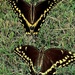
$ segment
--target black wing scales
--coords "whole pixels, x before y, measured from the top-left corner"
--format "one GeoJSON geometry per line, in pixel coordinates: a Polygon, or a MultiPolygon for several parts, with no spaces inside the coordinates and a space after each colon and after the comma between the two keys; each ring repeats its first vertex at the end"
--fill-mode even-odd
{"type": "Polygon", "coordinates": [[[21,22],[24,24],[24,28],[26,28],[26,32],[30,32],[29,25],[28,27],[27,23],[31,22],[31,17],[30,19],[31,14],[30,16],[31,9],[30,11],[31,7],[31,5],[26,2],[27,1],[19,0],[8,0],[8,1],[12,6],[12,7],[16,14],[17,13],[18,13],[18,17],[19,17],[21,22]]]}
{"type": "Polygon", "coordinates": [[[37,24],[35,28],[34,31],[35,32],[39,31],[39,30],[41,23],[44,23],[44,20],[49,12],[50,10],[51,12],[51,9],[59,2],[63,0],[46,0],[42,2],[39,2],[35,7],[35,13],[34,11],[35,15],[34,13],[35,17],[34,19],[37,24]],[[37,23],[37,22],[38,22],[39,23],[37,23]]]}
{"type": "Polygon", "coordinates": [[[21,55],[22,56],[24,56],[25,54],[25,56],[30,58],[32,60],[33,64],[34,65],[37,59],[39,52],[37,49],[32,46],[26,45],[25,46],[21,46],[16,48],[15,51],[21,55]]]}
{"type": "Polygon", "coordinates": [[[66,66],[75,61],[75,53],[62,49],[54,48],[50,48],[52,49],[49,49],[45,51],[45,55],[44,58],[45,58],[43,62],[43,65],[41,71],[44,71],[43,75],[44,74],[51,74],[49,73],[55,74],[55,68],[58,67],[62,67],[66,66]],[[52,64],[49,64],[50,63],[52,64]],[[43,66],[44,66],[44,67],[43,68],[43,66]]]}
{"type": "Polygon", "coordinates": [[[39,51],[35,48],[33,46],[25,45],[26,46],[22,46],[15,48],[15,53],[19,55],[29,66],[31,71],[31,74],[34,75],[36,73],[37,73],[33,66],[37,64],[36,63],[39,53],[39,51]]]}

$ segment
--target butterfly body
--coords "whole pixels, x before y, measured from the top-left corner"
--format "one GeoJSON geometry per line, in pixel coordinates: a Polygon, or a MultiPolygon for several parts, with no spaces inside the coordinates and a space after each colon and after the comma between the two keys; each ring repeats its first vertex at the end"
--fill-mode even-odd
{"type": "Polygon", "coordinates": [[[75,61],[75,53],[62,49],[56,48],[51,48],[44,51],[45,50],[38,50],[38,49],[34,47],[29,45],[25,45],[25,46],[20,47],[22,48],[19,47],[15,49],[15,52],[20,56],[26,61],[27,61],[27,64],[28,62],[31,70],[31,74],[34,75],[51,75],[55,74],[56,70],[56,67],[63,67],[68,65],[72,62],[75,61]]]}
{"type": "Polygon", "coordinates": [[[12,6],[12,7],[17,14],[18,12],[19,17],[21,21],[24,25],[24,26],[26,29],[26,34],[31,34],[29,33],[36,34],[37,34],[39,30],[40,26],[44,21],[44,20],[46,17],[47,13],[49,13],[49,11],[53,8],[51,7],[56,6],[54,5],[61,1],[62,0],[49,0],[41,1],[35,5],[34,4],[30,4],[23,0],[8,0],[8,1],[12,6]]]}

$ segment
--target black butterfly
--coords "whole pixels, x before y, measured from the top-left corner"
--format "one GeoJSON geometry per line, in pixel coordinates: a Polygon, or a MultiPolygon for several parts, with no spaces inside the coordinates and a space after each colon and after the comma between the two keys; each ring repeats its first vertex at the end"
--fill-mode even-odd
{"type": "Polygon", "coordinates": [[[26,34],[31,34],[29,33],[37,34],[39,30],[41,23],[43,23],[45,18],[47,14],[48,12],[49,14],[49,12],[55,4],[56,4],[62,0],[48,0],[42,1],[36,4],[37,5],[27,3],[26,1],[22,0],[8,0],[8,2],[13,6],[11,7],[15,10],[16,14],[17,12],[21,21],[24,25],[24,26],[26,29],[26,34]]]}
{"type": "Polygon", "coordinates": [[[26,46],[22,46],[15,49],[15,52],[27,62],[27,64],[29,64],[31,71],[31,75],[51,75],[56,74],[56,67],[63,67],[68,65],[74,61],[75,61],[75,53],[73,53],[73,52],[62,49],[56,48],[52,48],[45,51],[43,49],[39,50],[41,51],[37,50],[38,49],[34,47],[29,45],[24,45],[26,46]]]}

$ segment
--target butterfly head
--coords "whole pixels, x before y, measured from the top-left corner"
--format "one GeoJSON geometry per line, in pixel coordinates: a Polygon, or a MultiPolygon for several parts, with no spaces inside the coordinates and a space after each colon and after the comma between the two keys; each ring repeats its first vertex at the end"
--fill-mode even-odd
{"type": "Polygon", "coordinates": [[[33,33],[34,31],[34,26],[30,26],[30,33],[33,33]]]}

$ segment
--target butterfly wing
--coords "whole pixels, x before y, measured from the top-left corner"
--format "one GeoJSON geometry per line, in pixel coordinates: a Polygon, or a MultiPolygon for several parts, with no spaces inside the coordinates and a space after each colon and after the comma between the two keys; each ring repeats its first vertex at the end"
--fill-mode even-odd
{"type": "Polygon", "coordinates": [[[42,73],[43,71],[43,74],[48,74],[53,73],[51,74],[55,73],[55,68],[58,67],[63,67],[68,65],[72,62],[75,61],[75,53],[73,53],[69,51],[62,49],[55,48],[51,48],[51,49],[46,50],[44,54],[43,64],[41,70],[42,73]]]}
{"type": "Polygon", "coordinates": [[[17,12],[18,14],[18,15],[20,19],[20,20],[24,25],[25,29],[26,27],[26,32],[30,32],[29,26],[28,26],[30,22],[31,24],[31,12],[30,14],[31,10],[31,5],[26,2],[27,1],[21,0],[8,0],[8,1],[12,6],[12,7],[16,14],[17,12]]]}
{"type": "Polygon", "coordinates": [[[25,59],[31,59],[32,63],[33,61],[33,65],[34,65],[37,59],[39,53],[37,49],[35,47],[28,45],[24,45],[26,46],[21,46],[16,48],[15,51],[19,56],[26,57],[25,59]]]}
{"type": "Polygon", "coordinates": [[[33,66],[35,65],[39,54],[39,52],[35,47],[28,45],[24,45],[26,46],[22,46],[15,48],[15,53],[18,54],[22,59],[23,57],[23,61],[24,59],[29,66],[31,71],[31,73],[33,75],[35,75],[37,73],[33,66]]]}
{"type": "Polygon", "coordinates": [[[39,29],[42,22],[43,24],[44,20],[49,12],[58,2],[63,1],[61,0],[44,0],[46,1],[42,1],[36,4],[38,5],[35,6],[35,10],[34,14],[35,16],[34,17],[34,21],[36,24],[34,31],[35,32],[39,31],[39,29]]]}

